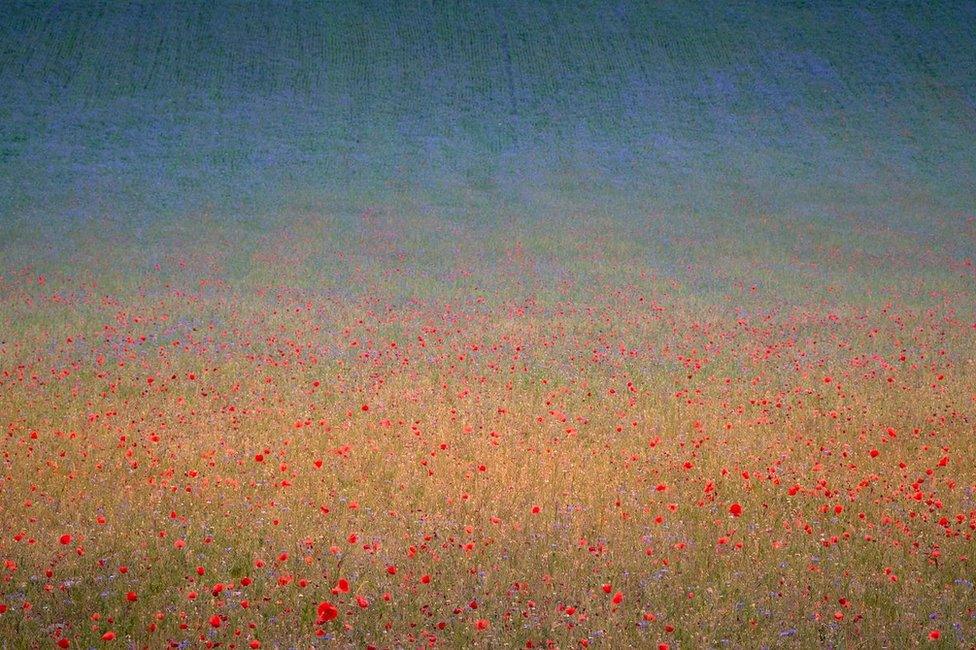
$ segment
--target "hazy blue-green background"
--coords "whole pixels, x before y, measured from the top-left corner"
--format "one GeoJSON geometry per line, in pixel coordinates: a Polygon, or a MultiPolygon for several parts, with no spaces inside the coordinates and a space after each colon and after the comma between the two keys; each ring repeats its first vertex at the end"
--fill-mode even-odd
{"type": "Polygon", "coordinates": [[[4,3],[0,11],[0,238],[77,226],[93,218],[137,225],[208,212],[224,219],[311,208],[356,216],[369,205],[405,205],[462,224],[538,218],[570,221],[595,214],[636,222],[649,214],[721,224],[746,212],[822,224],[878,223],[890,230],[967,253],[959,226],[973,213],[976,163],[976,8],[973,2],[864,3],[578,2],[330,2],[326,3],[104,2],[4,3]]]}

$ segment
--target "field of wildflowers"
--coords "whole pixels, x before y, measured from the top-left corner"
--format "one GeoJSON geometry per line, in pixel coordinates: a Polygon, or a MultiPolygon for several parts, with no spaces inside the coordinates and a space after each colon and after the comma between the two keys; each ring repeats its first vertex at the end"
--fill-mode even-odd
{"type": "Polygon", "coordinates": [[[643,256],[659,237],[649,223],[645,240],[613,223],[559,230],[525,227],[520,232],[454,231],[375,209],[350,225],[307,213],[231,247],[232,231],[201,219],[154,235],[155,249],[97,235],[112,256],[4,270],[0,284],[0,407],[3,436],[0,638],[85,647],[101,643],[303,647],[322,639],[341,646],[737,646],[966,645],[976,632],[973,580],[976,468],[972,442],[976,379],[971,263],[909,249],[879,260],[890,276],[868,282],[877,259],[815,244],[794,252],[790,273],[711,231],[704,240],[686,236],[685,268],[663,271],[643,256]],[[942,281],[942,289],[894,270],[905,253],[942,281]],[[420,245],[410,241],[416,230],[438,234],[420,245]]]}
{"type": "Polygon", "coordinates": [[[0,27],[0,372],[0,648],[421,648],[975,647],[976,643],[976,257],[973,12],[971,3],[846,8],[827,4],[439,3],[393,7],[379,2],[256,6],[95,2],[63,5],[10,4],[0,27]]]}

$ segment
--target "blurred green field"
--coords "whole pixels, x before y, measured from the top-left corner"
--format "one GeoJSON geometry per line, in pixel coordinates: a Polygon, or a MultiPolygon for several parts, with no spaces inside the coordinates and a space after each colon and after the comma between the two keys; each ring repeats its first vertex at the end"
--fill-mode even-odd
{"type": "Polygon", "coordinates": [[[0,26],[0,186],[4,227],[21,218],[46,229],[101,218],[144,222],[206,211],[225,219],[326,203],[331,211],[358,215],[366,205],[411,200],[461,224],[568,215],[587,205],[624,219],[661,214],[725,220],[736,205],[791,221],[880,222],[912,237],[940,233],[939,246],[954,247],[959,220],[972,215],[976,103],[974,9],[969,2],[842,5],[826,3],[658,3],[601,2],[261,3],[247,7],[231,3],[7,3],[0,26]]]}

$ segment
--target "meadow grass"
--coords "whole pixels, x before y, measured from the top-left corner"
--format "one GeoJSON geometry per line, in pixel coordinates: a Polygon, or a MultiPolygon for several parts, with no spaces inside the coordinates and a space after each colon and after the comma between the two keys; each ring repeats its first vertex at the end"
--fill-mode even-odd
{"type": "Polygon", "coordinates": [[[972,3],[538,2],[123,3],[100,0],[84,3],[5,2],[0,30],[0,648],[85,647],[560,647],[974,647],[976,316],[975,120],[976,16],[972,3]]]}
{"type": "Polygon", "coordinates": [[[453,230],[389,206],[369,210],[357,225],[304,215],[249,230],[206,219],[153,233],[152,248],[106,230],[98,232],[101,261],[84,229],[62,258],[5,270],[0,286],[3,320],[0,410],[4,415],[3,594],[0,633],[8,647],[44,645],[62,637],[85,648],[112,631],[117,642],[153,647],[168,643],[373,646],[465,645],[734,646],[966,645],[974,637],[973,545],[976,475],[971,440],[974,398],[972,264],[927,263],[921,274],[899,274],[888,257],[879,278],[869,257],[843,256],[847,270],[798,245],[800,233],[757,249],[734,233],[695,238],[676,220],[638,237],[629,224],[604,220],[560,230],[523,222],[518,231],[453,230]],[[690,241],[666,274],[659,267],[667,255],[646,255],[663,233],[690,241]],[[317,607],[326,600],[339,610],[336,619],[317,623],[317,607]],[[787,257],[798,272],[782,273],[787,257]]]}

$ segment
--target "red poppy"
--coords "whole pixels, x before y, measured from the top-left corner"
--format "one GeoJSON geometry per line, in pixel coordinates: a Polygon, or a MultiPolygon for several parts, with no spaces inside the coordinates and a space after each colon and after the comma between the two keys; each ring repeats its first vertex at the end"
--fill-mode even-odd
{"type": "Polygon", "coordinates": [[[317,608],[317,623],[320,624],[326,623],[335,619],[338,617],[338,609],[331,603],[327,601],[322,601],[317,608]]]}

